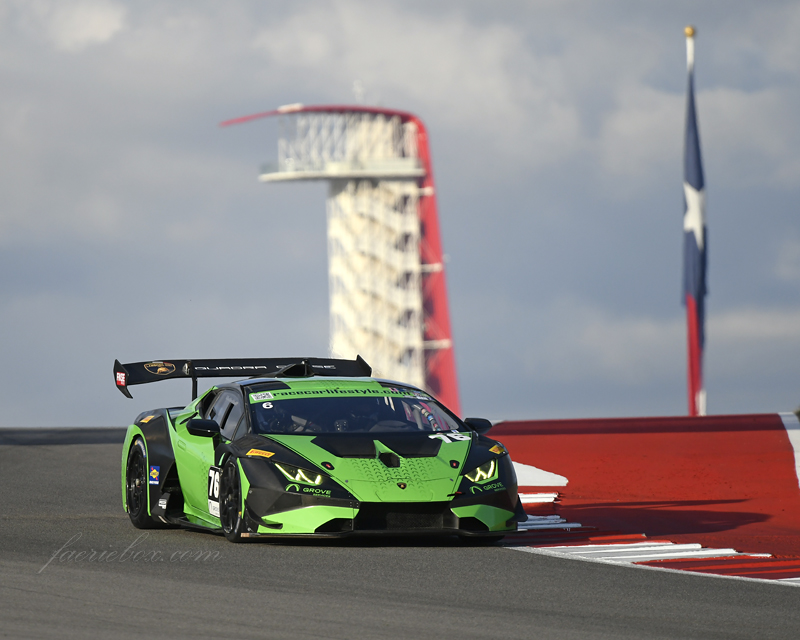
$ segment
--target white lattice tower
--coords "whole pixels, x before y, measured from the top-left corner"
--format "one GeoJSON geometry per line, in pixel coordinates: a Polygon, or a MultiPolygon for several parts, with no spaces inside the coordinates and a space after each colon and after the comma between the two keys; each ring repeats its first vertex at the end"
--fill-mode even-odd
{"type": "Polygon", "coordinates": [[[331,351],[334,356],[351,357],[359,353],[368,355],[379,375],[425,386],[419,251],[419,223],[417,215],[417,185],[399,181],[335,180],[331,182],[327,205],[330,294],[330,329],[331,351]]]}
{"type": "Polygon", "coordinates": [[[425,368],[419,247],[418,182],[422,172],[416,150],[416,126],[414,122],[403,123],[399,117],[373,113],[300,113],[281,117],[277,170],[262,174],[261,179],[267,181],[309,179],[328,179],[329,191],[327,204],[330,314],[330,348],[332,356],[352,358],[360,353],[373,367],[377,375],[425,386],[425,368]]]}
{"type": "Polygon", "coordinates": [[[458,413],[459,404],[430,156],[424,125],[414,114],[368,107],[309,107],[290,105],[274,111],[232,120],[222,124],[236,124],[267,116],[280,116],[277,166],[265,167],[259,179],[265,182],[324,179],[330,183],[327,204],[330,308],[330,347],[332,356],[352,358],[359,354],[371,364],[376,375],[404,381],[429,389],[458,413]]]}

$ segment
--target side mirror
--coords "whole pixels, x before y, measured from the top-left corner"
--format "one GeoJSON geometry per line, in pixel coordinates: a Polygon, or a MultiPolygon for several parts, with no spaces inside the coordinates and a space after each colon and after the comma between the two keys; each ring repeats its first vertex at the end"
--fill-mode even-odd
{"type": "Polygon", "coordinates": [[[490,431],[493,426],[490,420],[480,418],[466,418],[464,421],[467,425],[479,435],[484,435],[490,431]]]}
{"type": "Polygon", "coordinates": [[[197,419],[190,419],[186,425],[188,433],[192,435],[206,437],[211,437],[220,434],[220,428],[218,424],[215,420],[197,419]]]}

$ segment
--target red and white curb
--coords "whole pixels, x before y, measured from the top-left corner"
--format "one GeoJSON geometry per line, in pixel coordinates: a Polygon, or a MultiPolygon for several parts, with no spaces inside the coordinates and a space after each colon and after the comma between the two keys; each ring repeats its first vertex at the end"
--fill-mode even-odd
{"type": "MultiPolygon", "coordinates": [[[[604,533],[578,523],[569,522],[554,514],[528,515],[528,521],[519,524],[519,528],[526,532],[506,539],[504,546],[513,550],[584,561],[652,569],[697,573],[709,576],[733,578],[800,586],[800,558],[777,558],[769,554],[742,553],[730,548],[706,548],[696,543],[680,544],[665,540],[650,540],[644,535],[604,533]]],[[[519,496],[526,509],[540,511],[547,506],[554,510],[558,494],[524,493],[519,496]]]]}

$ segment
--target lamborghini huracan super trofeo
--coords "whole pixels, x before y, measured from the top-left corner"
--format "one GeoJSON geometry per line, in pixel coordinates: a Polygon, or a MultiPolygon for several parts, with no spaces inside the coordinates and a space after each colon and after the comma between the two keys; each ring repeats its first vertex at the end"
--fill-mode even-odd
{"type": "Polygon", "coordinates": [[[314,358],[152,361],[126,364],[114,363],[115,385],[129,398],[128,386],[176,378],[192,378],[193,400],[188,406],[143,411],[128,428],[122,452],[122,502],[134,526],[141,528],[175,525],[221,532],[231,541],[268,536],[305,536],[332,537],[360,534],[416,535],[439,534],[495,539],[514,531],[526,517],[518,497],[515,472],[504,445],[485,436],[492,424],[486,419],[460,419],[428,393],[410,385],[370,377],[372,369],[359,357],[355,361],[314,358]],[[243,376],[239,381],[214,386],[197,397],[197,378],[243,376]]]}

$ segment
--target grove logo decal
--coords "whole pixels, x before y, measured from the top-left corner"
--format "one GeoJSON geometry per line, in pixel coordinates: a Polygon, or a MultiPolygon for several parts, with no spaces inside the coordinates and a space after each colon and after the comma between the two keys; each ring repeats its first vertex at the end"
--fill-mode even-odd
{"type": "Polygon", "coordinates": [[[502,482],[497,482],[492,484],[484,485],[483,490],[487,491],[492,490],[498,491],[501,490],[505,489],[505,488],[502,482]]]}
{"type": "Polygon", "coordinates": [[[321,489],[313,487],[303,487],[302,492],[311,494],[315,496],[328,497],[332,494],[330,490],[321,489]]]}
{"type": "Polygon", "coordinates": [[[288,492],[292,491],[299,492],[300,488],[298,484],[293,484],[286,485],[285,491],[288,492]]]}
{"type": "Polygon", "coordinates": [[[470,489],[470,491],[473,495],[479,493],[480,493],[483,491],[480,487],[474,486],[473,485],[470,489]]]}
{"type": "Polygon", "coordinates": [[[152,374],[159,375],[168,375],[175,372],[176,368],[174,364],[167,362],[151,362],[144,365],[145,369],[152,374]]]}

